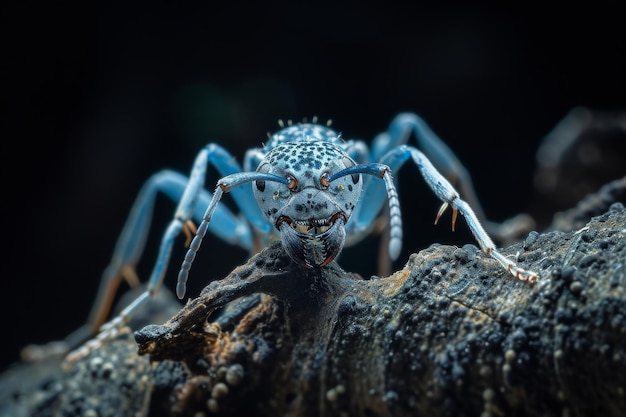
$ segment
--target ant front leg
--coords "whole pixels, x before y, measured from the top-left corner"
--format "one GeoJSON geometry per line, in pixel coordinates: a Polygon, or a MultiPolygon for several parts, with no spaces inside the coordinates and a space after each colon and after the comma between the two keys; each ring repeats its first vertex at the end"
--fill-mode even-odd
{"type": "Polygon", "coordinates": [[[539,278],[539,274],[523,269],[496,249],[495,245],[481,224],[470,205],[460,198],[459,194],[446,178],[439,173],[427,157],[417,149],[407,146],[400,146],[387,154],[381,159],[392,168],[399,167],[410,158],[414,161],[427,184],[431,189],[443,202],[435,220],[435,224],[449,206],[452,210],[452,228],[454,228],[458,213],[462,215],[483,252],[489,257],[494,259],[508,272],[520,280],[533,283],[539,278]]]}
{"type": "Polygon", "coordinates": [[[476,216],[492,236],[502,244],[511,243],[535,228],[535,221],[528,214],[519,214],[501,223],[489,221],[486,216],[478,198],[469,173],[455,154],[446,144],[427,124],[422,118],[413,113],[401,113],[394,118],[386,132],[380,134],[376,137],[372,146],[372,155],[375,160],[379,161],[385,154],[402,145],[408,144],[411,134],[414,134],[419,150],[431,161],[433,166],[452,184],[458,189],[461,196],[471,205],[476,216]]]}

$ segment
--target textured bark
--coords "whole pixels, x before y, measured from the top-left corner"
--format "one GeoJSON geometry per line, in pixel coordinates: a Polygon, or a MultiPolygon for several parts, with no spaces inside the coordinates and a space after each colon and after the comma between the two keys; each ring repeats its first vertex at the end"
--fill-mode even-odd
{"type": "MultiPolygon", "coordinates": [[[[626,208],[615,202],[608,211],[588,221],[581,230],[532,233],[523,241],[503,250],[505,254],[516,257],[522,266],[542,274],[534,286],[513,278],[471,244],[460,248],[435,244],[411,256],[405,268],[387,277],[366,280],[342,270],[335,262],[325,269],[303,269],[292,263],[278,244],[270,246],[222,280],[214,282],[167,321],[162,325],[151,325],[99,349],[67,371],[60,371],[59,360],[27,365],[7,371],[0,382],[1,415],[107,415],[196,416],[200,415],[313,416],[475,416],[480,415],[551,416],[624,415],[626,376],[626,208]]],[[[587,199],[560,219],[578,221],[626,188],[625,177],[600,190],[608,196],[587,199]]]]}
{"type": "MultiPolygon", "coordinates": [[[[184,388],[175,395],[154,399],[153,409],[180,411],[184,416],[211,409],[223,415],[349,415],[353,416],[478,415],[623,415],[626,377],[626,324],[625,311],[626,211],[616,204],[611,212],[593,219],[581,232],[532,234],[524,242],[506,250],[524,265],[541,273],[542,279],[534,286],[512,278],[470,244],[463,248],[435,245],[412,256],[404,269],[386,278],[364,280],[346,273],[335,264],[320,270],[303,270],[289,260],[277,244],[265,250],[220,282],[214,282],[163,326],[149,326],[136,333],[141,353],[149,354],[165,381],[174,366],[184,369],[184,388]],[[231,300],[261,291],[272,297],[253,296],[228,306],[214,322],[207,320],[211,312],[231,300]],[[228,378],[235,371],[237,378],[228,378]]],[[[178,378],[166,390],[174,391],[178,378]]]]}

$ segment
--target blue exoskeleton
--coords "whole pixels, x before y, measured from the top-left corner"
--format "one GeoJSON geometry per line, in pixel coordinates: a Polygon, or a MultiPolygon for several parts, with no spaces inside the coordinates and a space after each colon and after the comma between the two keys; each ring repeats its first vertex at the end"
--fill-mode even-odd
{"type": "Polygon", "coordinates": [[[163,171],[153,176],[143,187],[133,207],[116,246],[111,263],[104,273],[99,297],[91,318],[92,331],[96,337],[68,356],[69,361],[74,361],[114,337],[131,316],[157,293],[166,273],[174,240],[182,231],[190,237],[196,231],[180,270],[176,292],[180,299],[184,296],[190,268],[208,231],[228,242],[254,252],[274,238],[279,238],[285,251],[296,262],[306,268],[322,268],[338,256],[344,246],[356,244],[369,234],[381,216],[388,219],[388,256],[393,261],[399,256],[402,243],[402,224],[399,200],[391,173],[396,172],[407,160],[412,160],[432,190],[443,202],[435,221],[450,206],[453,212],[453,228],[458,212],[462,214],[483,252],[501,264],[503,268],[519,279],[534,282],[539,274],[523,269],[498,251],[473,210],[452,185],[432,164],[429,158],[448,176],[457,177],[465,198],[474,198],[467,173],[452,152],[429,128],[422,119],[413,114],[406,113],[396,116],[387,132],[377,135],[370,149],[363,141],[342,139],[328,124],[306,123],[289,124],[271,136],[264,146],[250,150],[246,153],[242,168],[225,149],[216,144],[208,144],[198,153],[189,178],[171,171],[163,171]],[[112,320],[101,326],[109,310],[109,301],[122,278],[135,281],[134,268],[144,248],[157,192],[162,192],[178,203],[176,212],[163,236],[159,253],[145,292],[112,320]],[[208,165],[212,166],[222,175],[213,194],[203,189],[208,165]],[[234,213],[219,203],[225,193],[230,193],[243,216],[234,213]],[[420,150],[407,144],[411,134],[415,134],[420,150]],[[192,221],[199,222],[197,231],[192,221]]]}

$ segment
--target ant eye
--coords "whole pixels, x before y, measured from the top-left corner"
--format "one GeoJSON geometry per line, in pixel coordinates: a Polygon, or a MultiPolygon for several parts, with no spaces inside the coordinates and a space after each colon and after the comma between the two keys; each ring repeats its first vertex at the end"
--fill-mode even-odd
{"type": "Polygon", "coordinates": [[[330,175],[327,173],[323,173],[320,178],[320,183],[323,188],[327,188],[330,184],[329,179],[330,175]]]}
{"type": "Polygon", "coordinates": [[[256,188],[261,192],[263,192],[265,189],[265,181],[255,181],[256,188]]]}
{"type": "Polygon", "coordinates": [[[357,184],[359,182],[360,178],[360,174],[355,174],[351,175],[352,180],[354,184],[357,184]]]}
{"type": "Polygon", "coordinates": [[[287,178],[288,181],[287,186],[291,191],[295,191],[298,185],[298,182],[296,178],[290,175],[287,178]]]}

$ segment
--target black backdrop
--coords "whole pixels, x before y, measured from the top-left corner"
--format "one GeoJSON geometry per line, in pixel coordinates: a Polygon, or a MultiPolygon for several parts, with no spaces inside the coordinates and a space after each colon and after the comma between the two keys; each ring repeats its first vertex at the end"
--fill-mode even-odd
{"type": "MultiPolygon", "coordinates": [[[[137,191],[150,174],[164,167],[187,172],[197,151],[209,141],[225,145],[240,161],[246,148],[259,145],[280,119],[330,118],[343,136],[369,140],[400,111],[417,111],[459,155],[471,173],[489,217],[499,221],[526,209],[531,191],[534,152],[540,139],[575,105],[604,109],[625,107],[625,27],[618,11],[590,5],[581,10],[481,6],[370,4],[351,2],[327,6],[303,3],[241,5],[234,2],[197,7],[155,3],[144,6],[108,3],[104,5],[10,4],[2,5],[3,79],[3,233],[2,292],[3,367],[16,359],[20,345],[62,337],[85,321],[101,275],[137,191]]],[[[456,244],[474,243],[461,226],[451,235],[448,219],[436,228],[431,223],[440,204],[423,185],[415,168],[407,166],[400,176],[406,243],[399,265],[406,261],[408,254],[436,242],[456,244]]],[[[208,279],[221,277],[247,256],[243,251],[213,239],[204,245],[191,277],[190,297],[197,294],[208,279]]],[[[174,206],[161,198],[145,261],[138,270],[144,280],[149,273],[159,237],[174,206]]],[[[367,275],[374,273],[375,248],[364,244],[360,250],[347,250],[341,260],[344,267],[367,275]]],[[[165,285],[172,288],[182,251],[177,251],[165,285]]]]}

